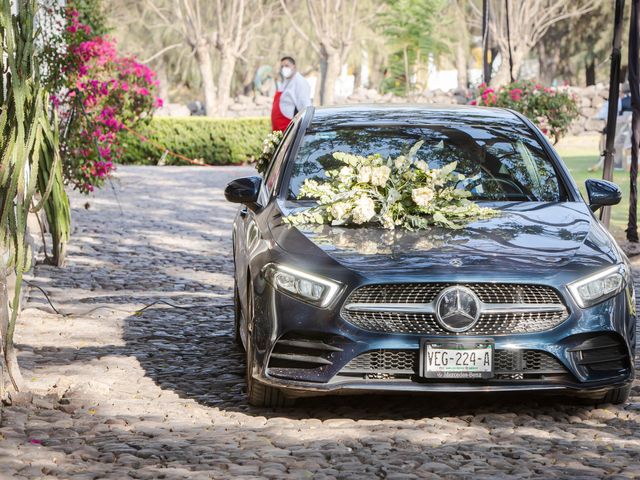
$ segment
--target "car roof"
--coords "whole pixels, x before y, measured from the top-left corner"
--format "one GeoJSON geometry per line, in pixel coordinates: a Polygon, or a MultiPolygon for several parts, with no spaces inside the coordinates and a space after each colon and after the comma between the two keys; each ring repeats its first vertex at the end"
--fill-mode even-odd
{"type": "Polygon", "coordinates": [[[312,129],[360,126],[369,125],[414,125],[460,123],[474,123],[483,122],[523,125],[522,120],[512,112],[506,109],[491,107],[482,107],[467,105],[447,105],[381,104],[365,105],[359,104],[315,108],[310,126],[312,129]]]}

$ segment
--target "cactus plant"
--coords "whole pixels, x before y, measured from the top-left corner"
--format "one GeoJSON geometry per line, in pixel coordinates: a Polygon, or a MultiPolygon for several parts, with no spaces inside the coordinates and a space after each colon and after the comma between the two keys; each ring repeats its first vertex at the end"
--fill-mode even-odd
{"type": "Polygon", "coordinates": [[[10,271],[15,272],[15,291],[12,299],[7,298],[6,285],[0,285],[0,291],[4,293],[0,299],[0,335],[6,369],[14,388],[19,391],[23,386],[13,342],[13,337],[20,305],[22,279],[24,272],[30,268],[31,253],[26,240],[28,213],[44,207],[51,225],[58,251],[67,238],[69,230],[69,206],[62,182],[62,173],[58,142],[57,119],[49,113],[50,106],[49,95],[40,82],[36,51],[36,37],[38,33],[34,25],[36,6],[35,0],[20,0],[17,15],[12,12],[11,0],[0,0],[0,44],[3,50],[0,61],[1,80],[0,91],[0,127],[2,138],[0,142],[0,254],[0,283],[10,271]]]}

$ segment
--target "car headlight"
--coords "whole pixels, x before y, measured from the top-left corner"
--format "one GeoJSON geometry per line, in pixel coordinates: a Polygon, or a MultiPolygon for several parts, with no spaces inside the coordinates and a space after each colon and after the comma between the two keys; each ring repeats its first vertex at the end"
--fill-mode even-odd
{"type": "Polygon", "coordinates": [[[626,267],[622,264],[613,266],[572,283],[567,286],[576,303],[582,308],[587,308],[605,300],[617,294],[623,290],[628,280],[628,273],[626,267]]]}
{"type": "Polygon", "coordinates": [[[325,307],[331,304],[341,287],[340,283],[286,266],[277,264],[268,264],[263,270],[266,279],[273,287],[282,292],[290,295],[317,306],[321,307],[325,307]]]}

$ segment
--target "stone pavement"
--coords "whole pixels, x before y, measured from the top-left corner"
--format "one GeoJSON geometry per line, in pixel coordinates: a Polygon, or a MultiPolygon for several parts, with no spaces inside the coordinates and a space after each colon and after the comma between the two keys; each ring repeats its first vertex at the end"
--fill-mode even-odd
{"type": "Polygon", "coordinates": [[[221,192],[228,180],[251,172],[244,168],[120,167],[115,184],[122,210],[109,186],[90,199],[72,195],[74,231],[65,269],[39,265],[35,282],[50,293],[52,301],[66,316],[55,314],[37,289],[33,289],[19,324],[18,339],[24,375],[36,397],[19,397],[0,413],[0,478],[123,479],[293,478],[386,479],[435,478],[626,478],[640,476],[640,386],[635,386],[630,404],[593,409],[541,398],[493,395],[469,398],[446,396],[321,398],[302,400],[296,409],[280,411],[248,407],[244,397],[244,363],[232,339],[232,275],[230,225],[236,207],[225,203],[221,192]],[[179,309],[160,303],[136,314],[145,305],[161,300],[191,308],[179,309]]]}

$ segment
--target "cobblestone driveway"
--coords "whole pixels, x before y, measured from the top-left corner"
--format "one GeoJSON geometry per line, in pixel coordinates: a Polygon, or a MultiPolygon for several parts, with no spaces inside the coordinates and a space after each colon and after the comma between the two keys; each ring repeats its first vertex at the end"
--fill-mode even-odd
{"type": "Polygon", "coordinates": [[[122,213],[110,188],[105,188],[84,208],[85,199],[74,194],[74,231],[66,269],[38,266],[36,282],[48,291],[55,305],[69,317],[54,314],[42,295],[34,288],[17,332],[25,378],[40,397],[16,399],[16,404],[3,410],[0,426],[0,478],[167,478],[325,478],[364,479],[545,477],[620,478],[640,476],[640,386],[627,406],[595,409],[564,405],[547,400],[509,396],[461,397],[347,397],[303,400],[293,411],[278,411],[250,408],[243,397],[243,358],[234,347],[232,336],[230,226],[235,208],[223,202],[222,189],[228,180],[251,172],[247,169],[122,167],[116,183],[122,213]],[[144,305],[160,300],[194,307],[181,310],[160,303],[136,315],[144,305]],[[64,395],[60,403],[53,400],[53,394],[64,395]]]}

